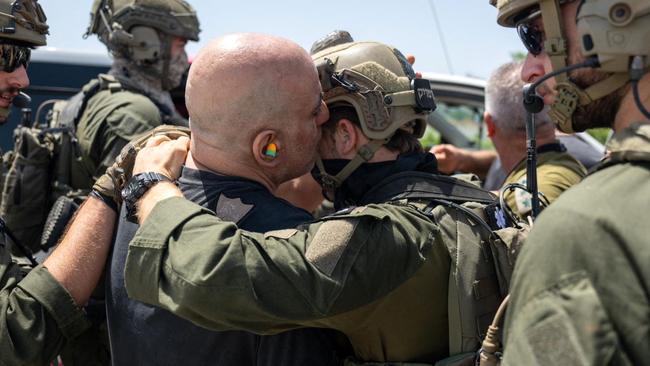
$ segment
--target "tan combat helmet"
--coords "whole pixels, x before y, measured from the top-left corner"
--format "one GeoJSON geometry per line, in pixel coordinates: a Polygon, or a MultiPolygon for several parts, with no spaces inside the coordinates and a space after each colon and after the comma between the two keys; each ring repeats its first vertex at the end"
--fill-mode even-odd
{"type": "MultiPolygon", "coordinates": [[[[22,65],[26,66],[29,60],[31,52],[31,48],[46,45],[46,36],[48,33],[48,26],[46,23],[46,17],[43,10],[36,0],[0,0],[0,71],[11,72],[22,65]]],[[[6,122],[10,112],[10,108],[1,107],[0,110],[0,125],[6,122]]]]}
{"type": "Polygon", "coordinates": [[[345,43],[353,42],[354,40],[350,33],[344,30],[336,30],[329,33],[322,38],[313,43],[310,51],[310,55],[313,55],[327,48],[345,43]]]}
{"type": "Polygon", "coordinates": [[[42,46],[46,45],[46,36],[48,33],[48,27],[45,14],[37,0],[0,0],[0,39],[2,43],[7,43],[31,47],[42,46]]]}
{"type": "Polygon", "coordinates": [[[433,94],[428,80],[416,79],[412,67],[398,50],[384,44],[373,42],[352,42],[329,47],[311,56],[318,70],[324,94],[324,101],[330,108],[342,105],[350,106],[355,109],[363,132],[370,140],[368,144],[360,148],[355,157],[335,177],[326,173],[322,161],[318,159],[317,164],[321,174],[321,180],[325,193],[331,197],[334,190],[355,170],[363,163],[369,161],[380,147],[388,142],[399,128],[419,137],[423,136],[426,126],[426,118],[436,107],[433,94]]]}
{"type": "Polygon", "coordinates": [[[109,49],[113,53],[133,61],[140,66],[146,68],[156,76],[162,78],[163,86],[167,89],[175,87],[175,85],[165,85],[168,66],[171,55],[171,45],[173,37],[179,37],[189,40],[198,41],[200,32],[199,21],[193,8],[185,0],[95,0],[91,12],[91,20],[85,36],[92,34],[97,34],[99,38],[109,49]],[[164,65],[161,72],[157,72],[152,66],[162,61],[164,65]]]}
{"type": "MultiPolygon", "coordinates": [[[[586,105],[613,92],[630,81],[638,80],[642,74],[650,70],[650,4],[649,0],[582,0],[577,15],[577,38],[584,56],[594,61],[600,71],[610,73],[609,77],[585,89],[579,87],[570,81],[566,72],[556,76],[557,84],[557,96],[550,114],[560,130],[570,133],[575,132],[572,115],[578,106],[586,105]]],[[[574,0],[489,0],[498,10],[497,23],[507,27],[517,27],[519,32],[523,31],[521,25],[539,15],[542,16],[546,38],[543,44],[543,50],[550,57],[554,71],[567,67],[567,43],[562,27],[560,5],[574,0]]]]}

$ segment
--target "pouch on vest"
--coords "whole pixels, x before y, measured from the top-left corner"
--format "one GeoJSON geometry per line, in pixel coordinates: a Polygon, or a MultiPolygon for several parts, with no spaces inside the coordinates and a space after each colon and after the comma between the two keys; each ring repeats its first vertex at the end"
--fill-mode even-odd
{"type": "Polygon", "coordinates": [[[72,159],[81,159],[76,141],[75,130],[79,115],[88,100],[100,90],[102,85],[98,79],[84,86],[83,90],[68,100],[51,100],[44,103],[53,105],[47,124],[40,125],[36,123],[31,127],[19,126],[14,132],[14,151],[5,155],[5,160],[9,167],[4,182],[0,207],[0,214],[19,241],[33,251],[46,250],[57,242],[69,220],[78,206],[88,194],[88,190],[75,190],[70,187],[70,171],[72,159]],[[52,204],[60,197],[66,197],[74,202],[63,202],[50,217],[57,222],[46,222],[52,204]],[[46,237],[41,238],[45,226],[49,228],[46,237]]]}
{"type": "Polygon", "coordinates": [[[50,182],[53,156],[56,146],[53,136],[37,128],[24,127],[20,126],[14,132],[14,149],[10,166],[6,176],[2,193],[2,203],[0,207],[0,213],[20,243],[28,247],[33,251],[39,251],[40,236],[50,203],[50,182]]]}

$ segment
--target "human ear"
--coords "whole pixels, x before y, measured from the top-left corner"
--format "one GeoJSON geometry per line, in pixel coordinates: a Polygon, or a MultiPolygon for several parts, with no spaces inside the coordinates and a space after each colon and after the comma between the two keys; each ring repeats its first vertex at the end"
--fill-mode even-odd
{"type": "Polygon", "coordinates": [[[495,136],[496,132],[496,126],[493,119],[491,114],[486,111],[484,113],[484,121],[486,125],[487,129],[487,136],[491,138],[495,136]]]}
{"type": "Polygon", "coordinates": [[[359,137],[359,133],[354,124],[350,121],[346,119],[342,119],[338,121],[336,129],[335,138],[336,148],[340,156],[346,158],[350,158],[350,155],[354,156],[356,153],[356,147],[359,137]]]}
{"type": "Polygon", "coordinates": [[[282,149],[282,145],[275,130],[263,130],[254,137],[252,149],[254,158],[257,163],[258,164],[265,167],[274,167],[278,166],[281,160],[282,149]]]}

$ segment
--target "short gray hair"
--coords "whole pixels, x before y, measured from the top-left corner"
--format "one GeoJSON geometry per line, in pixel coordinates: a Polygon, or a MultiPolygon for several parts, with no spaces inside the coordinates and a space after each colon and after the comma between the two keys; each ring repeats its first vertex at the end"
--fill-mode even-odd
{"type": "MultiPolygon", "coordinates": [[[[518,132],[525,131],[525,123],[526,113],[523,104],[523,89],[524,83],[521,79],[521,75],[522,62],[511,62],[503,65],[493,72],[487,82],[485,93],[485,109],[492,117],[494,122],[499,129],[510,132],[518,132]]],[[[552,123],[547,114],[546,110],[536,116],[536,128],[548,125],[552,123]]]]}

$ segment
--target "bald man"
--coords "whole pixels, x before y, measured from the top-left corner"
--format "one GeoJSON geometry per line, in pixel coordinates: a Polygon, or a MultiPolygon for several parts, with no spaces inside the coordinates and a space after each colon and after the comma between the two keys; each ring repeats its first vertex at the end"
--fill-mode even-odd
{"type": "MultiPolygon", "coordinates": [[[[308,213],[273,195],[279,184],[304,174],[313,166],[316,156],[315,148],[321,136],[320,125],[328,119],[328,111],[322,100],[317,72],[309,55],[296,44],[284,39],[258,34],[235,34],[216,39],[201,50],[194,61],[189,74],[186,95],[192,135],[190,152],[177,183],[187,198],[216,212],[220,218],[236,222],[239,227],[259,232],[292,228],[313,218],[308,213]]],[[[124,288],[124,266],[129,242],[138,227],[127,220],[122,210],[108,277],[107,309],[111,348],[116,365],[324,365],[336,365],[341,363],[335,350],[338,334],[331,330],[303,329],[265,337],[239,331],[225,332],[211,332],[162,310],[129,299],[124,288]]],[[[128,204],[132,198],[126,195],[126,211],[133,214],[133,207],[128,204]]],[[[136,188],[140,178],[136,176],[126,188],[136,188]]],[[[246,278],[234,278],[229,282],[235,287],[246,278]]]]}

